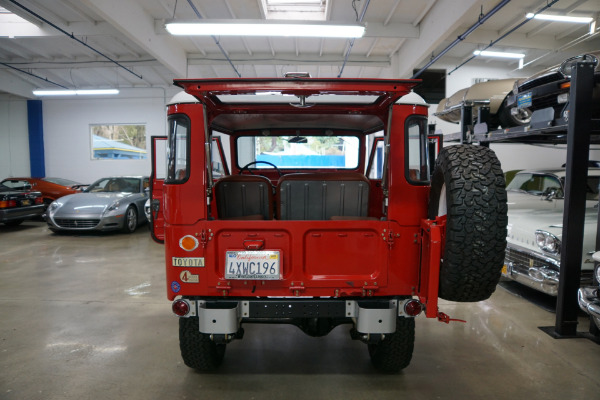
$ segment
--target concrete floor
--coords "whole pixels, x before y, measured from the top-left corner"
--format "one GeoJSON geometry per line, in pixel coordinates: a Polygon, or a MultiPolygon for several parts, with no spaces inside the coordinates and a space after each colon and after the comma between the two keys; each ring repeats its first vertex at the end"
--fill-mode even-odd
{"type": "MultiPolygon", "coordinates": [[[[600,346],[587,339],[554,340],[537,327],[554,325],[554,314],[500,287],[490,300],[473,304],[441,303],[441,310],[453,317],[469,321],[448,325],[421,317],[416,320],[417,336],[412,364],[398,375],[380,375],[372,369],[365,344],[350,339],[347,326],[338,327],[326,338],[310,338],[293,326],[246,325],[245,339],[229,344],[223,367],[215,374],[199,374],[183,365],[179,354],[177,318],[172,315],[166,297],[162,247],[151,240],[145,226],[132,235],[118,234],[73,236],[51,234],[42,222],[30,221],[16,228],[0,225],[0,399],[50,400],[153,399],[402,399],[597,399],[600,395],[600,346]]],[[[588,331],[589,322],[582,316],[578,330],[588,331]]]]}

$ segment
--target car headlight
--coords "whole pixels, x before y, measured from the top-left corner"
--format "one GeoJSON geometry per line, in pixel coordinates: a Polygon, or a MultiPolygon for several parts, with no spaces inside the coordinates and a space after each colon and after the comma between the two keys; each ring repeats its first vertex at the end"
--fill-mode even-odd
{"type": "Polygon", "coordinates": [[[120,205],[120,201],[115,201],[108,207],[107,207],[106,211],[112,211],[118,209],[120,205]]]}
{"type": "Polygon", "coordinates": [[[596,281],[600,283],[600,265],[598,265],[597,267],[596,265],[595,272],[595,277],[596,281]]]}
{"type": "Polygon", "coordinates": [[[54,213],[55,212],[63,205],[56,201],[54,201],[48,206],[48,210],[50,213],[54,213]]]}
{"type": "Polygon", "coordinates": [[[553,254],[559,254],[561,246],[561,242],[556,236],[549,232],[541,230],[536,230],[535,234],[537,246],[543,251],[553,254]]]}

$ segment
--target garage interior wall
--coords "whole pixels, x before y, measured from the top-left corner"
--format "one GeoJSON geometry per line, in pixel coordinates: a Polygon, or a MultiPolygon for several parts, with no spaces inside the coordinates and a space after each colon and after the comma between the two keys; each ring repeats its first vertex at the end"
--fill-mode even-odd
{"type": "Polygon", "coordinates": [[[165,100],[161,93],[160,97],[113,98],[75,99],[60,99],[44,100],[43,107],[44,129],[44,139],[47,175],[61,177],[84,183],[90,183],[102,177],[114,175],[149,175],[151,171],[150,152],[150,136],[166,135],[166,119],[165,100]],[[146,147],[148,158],[139,160],[93,160],[91,156],[91,145],[90,126],[94,124],[140,124],[146,126],[146,147]]]}
{"type": "Polygon", "coordinates": [[[27,100],[13,96],[7,95],[0,95],[0,179],[12,176],[28,176],[30,172],[29,143],[27,117],[27,100]]]}

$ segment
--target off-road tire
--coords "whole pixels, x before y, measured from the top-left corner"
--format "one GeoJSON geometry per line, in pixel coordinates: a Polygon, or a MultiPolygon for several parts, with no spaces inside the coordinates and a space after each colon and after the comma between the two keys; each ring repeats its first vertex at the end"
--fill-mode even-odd
{"type": "Polygon", "coordinates": [[[492,295],[500,278],[505,254],[507,226],[507,200],[505,182],[500,163],[493,151],[483,146],[467,145],[456,145],[443,148],[437,159],[432,179],[428,215],[430,219],[446,214],[446,228],[443,258],[440,268],[439,297],[449,301],[466,302],[474,302],[487,299],[492,295]]]}
{"type": "Polygon", "coordinates": [[[386,334],[384,339],[378,343],[368,345],[368,349],[372,364],[378,371],[386,373],[396,373],[405,368],[409,365],[412,358],[415,338],[415,323],[414,318],[397,317],[396,324],[396,329],[394,333],[386,334]]]}
{"type": "Polygon", "coordinates": [[[217,344],[210,339],[209,335],[199,332],[199,322],[198,317],[190,317],[188,318],[179,318],[179,338],[181,355],[185,364],[189,367],[201,371],[213,371],[219,367],[224,357],[226,346],[225,344],[217,344]]]}
{"type": "Polygon", "coordinates": [[[126,233],[134,233],[138,226],[138,215],[137,208],[131,204],[127,209],[124,215],[124,219],[123,224],[122,231],[126,233]]]}

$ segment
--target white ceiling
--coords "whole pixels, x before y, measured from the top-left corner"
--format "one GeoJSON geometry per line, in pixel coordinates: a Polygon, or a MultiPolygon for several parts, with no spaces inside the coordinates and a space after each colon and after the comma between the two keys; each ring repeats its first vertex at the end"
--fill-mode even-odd
{"type": "MultiPolygon", "coordinates": [[[[336,22],[354,23],[367,6],[363,22],[367,25],[366,36],[356,40],[344,64],[351,42],[343,39],[239,37],[173,37],[163,29],[166,19],[191,20],[199,18],[190,5],[192,3],[203,19],[265,19],[262,0],[0,0],[0,6],[37,25],[36,30],[21,30],[20,25],[0,21],[0,91],[29,98],[34,88],[60,88],[51,82],[70,88],[163,88],[176,91],[171,83],[174,78],[198,78],[254,77],[281,77],[285,72],[298,71],[309,72],[314,77],[334,77],[340,75],[345,78],[411,78],[414,69],[419,69],[498,5],[502,0],[361,0],[355,2],[357,11],[352,8],[353,0],[329,0],[327,19],[336,22]],[[72,35],[77,41],[59,30],[72,35]]],[[[557,63],[568,57],[600,48],[600,21],[595,32],[590,34],[588,25],[532,21],[526,23],[489,50],[525,53],[526,70],[531,72],[557,63]]],[[[474,50],[483,48],[525,20],[525,13],[538,11],[553,0],[511,0],[430,67],[452,69],[470,58],[474,50]]],[[[600,17],[600,0],[560,0],[549,8],[548,13],[600,17]]],[[[496,66],[500,64],[516,69],[517,62],[477,57],[467,65],[496,66]]]]}

